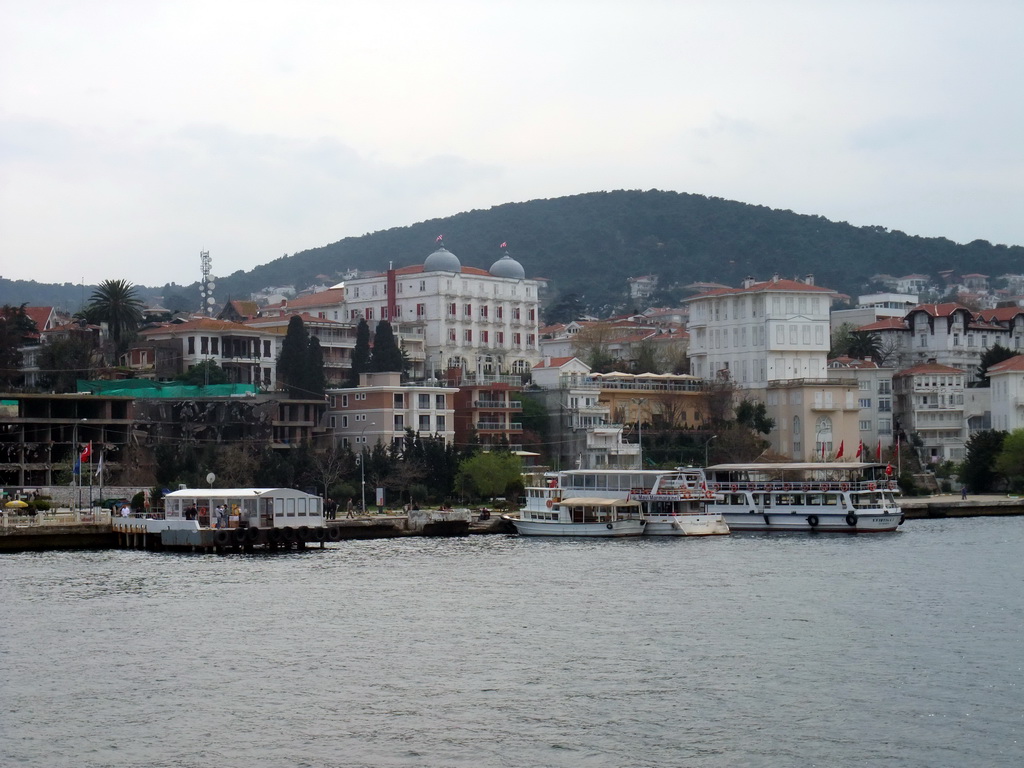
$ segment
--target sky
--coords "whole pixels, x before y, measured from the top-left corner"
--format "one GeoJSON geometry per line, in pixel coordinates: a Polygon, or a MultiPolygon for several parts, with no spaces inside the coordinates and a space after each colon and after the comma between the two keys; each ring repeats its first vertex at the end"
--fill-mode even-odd
{"type": "MultiPolygon", "coordinates": [[[[0,278],[89,284],[112,278],[150,286],[199,280],[201,250],[208,250],[217,276],[348,237],[506,203],[614,189],[661,189],[712,196],[926,236],[1024,246],[1024,4],[1016,0],[912,1],[566,0],[363,2],[304,0],[0,0],[0,278]]],[[[494,237],[515,251],[515,233],[499,232],[494,237]]]]}

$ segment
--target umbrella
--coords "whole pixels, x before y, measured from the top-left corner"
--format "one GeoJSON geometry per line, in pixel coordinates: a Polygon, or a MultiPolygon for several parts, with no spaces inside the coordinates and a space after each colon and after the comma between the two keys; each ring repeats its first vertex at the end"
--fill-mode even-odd
{"type": "Polygon", "coordinates": [[[29,506],[26,502],[19,500],[8,501],[5,505],[5,507],[10,508],[26,508],[29,506]]]}

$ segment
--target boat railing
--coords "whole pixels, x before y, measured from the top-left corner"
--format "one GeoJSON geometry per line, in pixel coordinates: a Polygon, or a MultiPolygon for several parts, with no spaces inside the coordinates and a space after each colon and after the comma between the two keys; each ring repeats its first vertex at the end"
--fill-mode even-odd
{"type": "Polygon", "coordinates": [[[716,481],[709,483],[709,488],[713,493],[722,492],[754,491],[759,492],[775,491],[790,492],[819,492],[828,491],[851,492],[898,491],[899,487],[895,480],[876,480],[846,481],[838,481],[716,481]]]}

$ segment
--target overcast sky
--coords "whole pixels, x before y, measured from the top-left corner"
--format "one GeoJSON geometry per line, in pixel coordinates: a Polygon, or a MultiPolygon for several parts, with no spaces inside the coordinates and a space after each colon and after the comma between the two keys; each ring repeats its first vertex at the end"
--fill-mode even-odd
{"type": "MultiPolygon", "coordinates": [[[[224,0],[0,0],[0,277],[56,282],[123,278],[146,285],[198,280],[201,249],[209,250],[219,276],[350,236],[500,204],[601,190],[654,188],[703,194],[928,236],[1024,245],[1024,4],[1020,0],[892,2],[569,0],[367,2],[224,0]]],[[[495,232],[496,243],[507,239],[514,250],[515,233],[495,232]]]]}

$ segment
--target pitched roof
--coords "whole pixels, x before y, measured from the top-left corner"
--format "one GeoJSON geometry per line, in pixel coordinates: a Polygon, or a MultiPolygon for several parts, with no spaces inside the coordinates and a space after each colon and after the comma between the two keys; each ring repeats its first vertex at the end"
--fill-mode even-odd
{"type": "Polygon", "coordinates": [[[1017,355],[992,366],[987,369],[987,373],[991,375],[995,373],[1018,372],[1024,372],[1024,355],[1017,355]]]}
{"type": "Polygon", "coordinates": [[[828,362],[828,367],[839,367],[855,369],[875,369],[879,368],[878,364],[872,360],[866,360],[853,358],[845,355],[830,359],[828,362]]]}
{"type": "Polygon", "coordinates": [[[300,309],[304,307],[317,306],[322,306],[328,304],[339,304],[343,302],[345,298],[345,288],[333,288],[321,292],[299,296],[286,302],[285,307],[289,309],[300,309]]]}
{"type": "Polygon", "coordinates": [[[865,325],[861,326],[856,329],[859,332],[868,332],[888,330],[907,330],[908,326],[902,318],[896,317],[887,317],[865,325]]]}
{"type": "Polygon", "coordinates": [[[26,306],[25,311],[26,315],[35,322],[38,331],[42,331],[46,329],[46,325],[54,312],[53,306],[41,306],[37,307],[31,306],[26,306]]]}
{"type": "Polygon", "coordinates": [[[790,292],[794,291],[833,294],[833,289],[788,279],[780,279],[755,283],[745,288],[723,288],[715,289],[684,299],[687,303],[696,299],[709,297],[775,291],[790,292]]]}
{"type": "Polygon", "coordinates": [[[963,370],[949,366],[935,363],[924,363],[898,372],[895,376],[909,376],[921,374],[965,374],[963,370]]]}
{"type": "Polygon", "coordinates": [[[579,360],[574,356],[564,356],[562,357],[554,357],[547,359],[545,359],[533,366],[534,369],[541,368],[559,368],[574,360],[579,360]]]}
{"type": "Polygon", "coordinates": [[[973,312],[968,308],[958,303],[952,302],[938,304],[920,304],[912,308],[908,311],[908,315],[915,312],[924,312],[934,317],[947,317],[958,311],[962,311],[966,312],[973,317],[973,312]]]}

